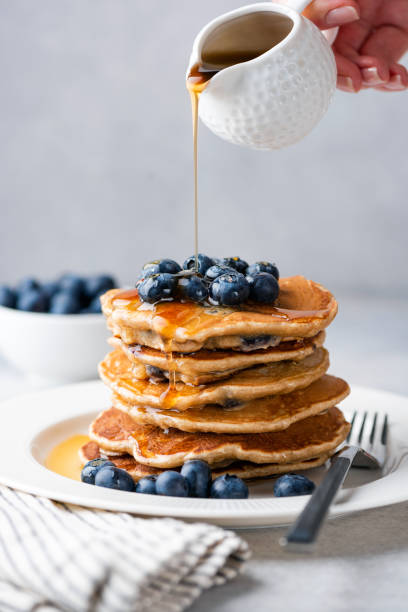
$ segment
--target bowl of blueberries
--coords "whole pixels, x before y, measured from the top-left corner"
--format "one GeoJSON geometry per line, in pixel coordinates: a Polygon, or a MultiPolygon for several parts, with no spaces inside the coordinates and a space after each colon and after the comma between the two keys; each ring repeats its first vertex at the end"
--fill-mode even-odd
{"type": "Polygon", "coordinates": [[[103,357],[107,350],[106,344],[108,333],[103,315],[101,314],[100,295],[116,286],[114,278],[105,274],[86,277],[68,273],[53,281],[43,282],[31,277],[24,278],[14,287],[0,283],[0,351],[9,362],[36,382],[59,383],[79,381],[97,377],[97,364],[103,357]]]}

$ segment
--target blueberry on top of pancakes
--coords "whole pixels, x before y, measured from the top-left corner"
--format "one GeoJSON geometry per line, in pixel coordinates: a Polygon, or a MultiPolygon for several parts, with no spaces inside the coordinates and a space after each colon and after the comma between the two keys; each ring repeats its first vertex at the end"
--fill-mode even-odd
{"type": "Polygon", "coordinates": [[[249,296],[250,290],[249,284],[244,275],[238,272],[224,274],[216,278],[211,285],[210,290],[210,297],[217,303],[223,305],[232,306],[241,304],[247,300],[249,296]]]}
{"type": "Polygon", "coordinates": [[[239,272],[243,274],[245,274],[246,271],[248,267],[248,263],[244,260],[243,260],[239,257],[235,256],[237,257],[231,257],[223,258],[222,260],[222,264],[234,269],[239,272]]]}
{"type": "Polygon", "coordinates": [[[246,274],[252,276],[256,274],[261,272],[265,272],[271,274],[279,281],[279,271],[276,264],[264,261],[260,262],[257,262],[247,267],[246,274]]]}
{"type": "MultiPolygon", "coordinates": [[[[197,271],[200,275],[204,276],[207,271],[210,267],[214,265],[214,260],[206,255],[199,253],[197,256],[197,261],[198,267],[197,271]]],[[[194,254],[188,258],[184,261],[183,268],[186,270],[196,269],[196,258],[194,254]]]]}
{"type": "Polygon", "coordinates": [[[143,279],[138,285],[138,292],[140,297],[144,302],[153,303],[173,297],[177,286],[177,280],[174,275],[167,273],[161,273],[159,274],[155,274],[143,279]]]}

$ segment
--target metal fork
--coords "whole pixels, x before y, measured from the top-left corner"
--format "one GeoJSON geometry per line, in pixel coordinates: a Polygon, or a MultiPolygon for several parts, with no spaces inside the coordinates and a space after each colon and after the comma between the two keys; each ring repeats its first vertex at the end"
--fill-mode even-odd
{"type": "Polygon", "coordinates": [[[344,445],[332,458],[331,466],[322,482],[316,489],[300,515],[285,537],[281,539],[281,545],[298,552],[311,549],[317,538],[318,533],[328,512],[330,505],[345,479],[351,466],[372,469],[382,469],[385,463],[388,432],[388,416],[377,413],[371,414],[367,412],[361,413],[355,411],[352,418],[350,431],[344,445]]]}

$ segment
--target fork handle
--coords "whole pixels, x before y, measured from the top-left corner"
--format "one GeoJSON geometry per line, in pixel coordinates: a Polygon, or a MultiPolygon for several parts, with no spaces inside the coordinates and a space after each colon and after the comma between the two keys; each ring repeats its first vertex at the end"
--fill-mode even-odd
{"type": "Polygon", "coordinates": [[[344,481],[353,461],[354,457],[358,450],[356,447],[348,447],[334,459],[331,466],[322,482],[316,489],[305,507],[295,523],[281,543],[291,549],[304,550],[311,546],[316,540],[319,531],[333,499],[344,481]]]}

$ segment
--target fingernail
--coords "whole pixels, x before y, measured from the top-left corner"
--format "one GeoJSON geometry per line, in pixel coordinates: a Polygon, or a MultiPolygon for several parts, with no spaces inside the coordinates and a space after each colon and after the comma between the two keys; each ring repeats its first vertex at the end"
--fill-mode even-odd
{"type": "Polygon", "coordinates": [[[397,90],[401,91],[406,89],[406,88],[402,82],[401,76],[399,75],[395,75],[390,78],[390,79],[385,85],[386,88],[392,90],[397,90]]]}
{"type": "Polygon", "coordinates": [[[359,19],[359,15],[355,8],[350,6],[345,6],[329,11],[326,16],[326,24],[331,27],[334,26],[339,26],[359,19]]]}
{"type": "Polygon", "coordinates": [[[352,79],[349,77],[342,76],[338,76],[337,79],[337,84],[338,88],[346,92],[355,93],[356,93],[356,91],[354,87],[352,79]]]}
{"type": "Polygon", "coordinates": [[[362,69],[362,74],[363,82],[368,85],[373,86],[381,84],[385,82],[379,75],[377,67],[368,67],[370,68],[366,68],[362,69]]]}

